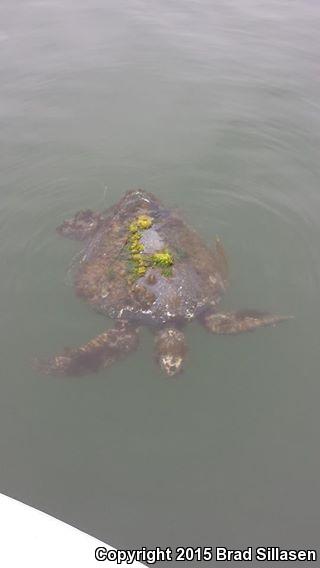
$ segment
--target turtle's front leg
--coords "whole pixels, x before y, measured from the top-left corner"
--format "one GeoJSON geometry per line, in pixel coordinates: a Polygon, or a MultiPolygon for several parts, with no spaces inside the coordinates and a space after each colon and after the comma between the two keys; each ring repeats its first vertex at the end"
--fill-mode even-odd
{"type": "Polygon", "coordinates": [[[98,371],[102,367],[107,367],[126,356],[137,348],[138,344],[138,332],[137,328],[130,326],[125,322],[118,322],[115,328],[110,329],[102,333],[87,343],[78,348],[65,349],[62,353],[54,356],[46,361],[36,361],[35,367],[39,371],[48,375],[71,375],[78,376],[98,371]]]}
{"type": "Polygon", "coordinates": [[[292,316],[280,316],[254,310],[247,310],[243,311],[219,313],[207,312],[199,319],[205,328],[212,333],[219,334],[237,334],[243,332],[252,331],[260,327],[269,326],[274,326],[280,322],[285,321],[292,318],[292,316]]]}
{"type": "Polygon", "coordinates": [[[73,218],[67,219],[56,229],[59,234],[66,237],[78,240],[83,240],[87,238],[92,236],[97,230],[101,224],[103,220],[103,216],[99,213],[88,210],[80,210],[73,218]]]}

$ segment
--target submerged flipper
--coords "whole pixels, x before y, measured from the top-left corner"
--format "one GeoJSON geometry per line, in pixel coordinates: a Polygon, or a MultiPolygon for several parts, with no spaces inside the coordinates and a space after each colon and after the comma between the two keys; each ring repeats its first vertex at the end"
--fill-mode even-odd
{"type": "Polygon", "coordinates": [[[38,371],[48,375],[73,375],[78,376],[98,371],[100,367],[106,367],[123,358],[138,347],[138,332],[137,328],[132,327],[120,321],[117,326],[102,333],[79,348],[66,349],[61,353],[45,361],[36,361],[35,366],[38,371]]]}
{"type": "Polygon", "coordinates": [[[155,358],[162,371],[168,376],[173,376],[181,372],[182,372],[185,359],[187,352],[187,348],[184,333],[176,328],[168,327],[157,332],[155,339],[155,358]]]}
{"type": "Polygon", "coordinates": [[[292,316],[284,316],[272,315],[267,313],[254,310],[245,310],[245,311],[218,313],[209,313],[204,315],[201,320],[206,329],[212,333],[219,334],[237,334],[243,332],[252,331],[260,327],[269,326],[274,326],[280,322],[292,319],[292,316]]]}
{"type": "Polygon", "coordinates": [[[78,240],[83,240],[93,235],[99,227],[103,221],[103,217],[100,213],[96,213],[90,210],[82,210],[77,213],[73,218],[67,219],[56,229],[59,234],[66,237],[78,240]]]}

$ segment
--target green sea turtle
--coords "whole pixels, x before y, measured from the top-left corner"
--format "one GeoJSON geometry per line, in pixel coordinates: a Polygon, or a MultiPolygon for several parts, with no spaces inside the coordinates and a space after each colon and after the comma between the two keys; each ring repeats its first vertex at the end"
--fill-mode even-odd
{"type": "Polygon", "coordinates": [[[75,271],[75,289],[77,294],[91,304],[93,308],[115,320],[115,325],[81,347],[68,349],[46,361],[38,364],[42,371],[49,374],[68,375],[77,375],[89,373],[112,364],[137,348],[140,326],[149,326],[155,336],[155,359],[166,376],[174,376],[182,370],[187,351],[183,329],[186,324],[196,319],[210,332],[216,334],[235,334],[268,325],[272,325],[289,318],[252,310],[220,313],[216,310],[220,299],[227,287],[228,271],[226,256],[221,242],[218,238],[213,248],[208,247],[197,233],[174,211],[165,207],[154,195],[139,189],[128,191],[118,203],[101,213],[95,213],[89,210],[79,212],[56,229],[60,235],[85,241],[85,245],[75,271]]]}

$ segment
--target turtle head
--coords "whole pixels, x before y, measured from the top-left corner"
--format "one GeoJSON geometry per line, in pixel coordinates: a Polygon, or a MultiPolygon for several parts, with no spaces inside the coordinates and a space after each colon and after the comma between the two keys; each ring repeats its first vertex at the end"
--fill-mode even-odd
{"type": "Polygon", "coordinates": [[[171,377],[182,372],[187,351],[185,337],[183,332],[173,327],[169,327],[158,331],[155,341],[155,350],[156,360],[163,373],[169,377],[171,377]]]}
{"type": "Polygon", "coordinates": [[[183,359],[180,355],[164,354],[159,357],[158,361],[161,369],[166,375],[170,377],[175,375],[181,373],[183,369],[183,359]]]}

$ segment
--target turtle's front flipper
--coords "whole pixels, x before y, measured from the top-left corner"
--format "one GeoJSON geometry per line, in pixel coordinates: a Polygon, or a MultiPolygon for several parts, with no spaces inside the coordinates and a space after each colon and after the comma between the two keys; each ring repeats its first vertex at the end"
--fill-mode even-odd
{"type": "Polygon", "coordinates": [[[274,326],[278,323],[292,318],[292,316],[284,316],[272,315],[267,313],[254,310],[245,310],[245,311],[218,313],[206,313],[201,317],[201,321],[207,330],[216,334],[237,334],[243,332],[256,330],[254,329],[265,326],[274,326]]]}
{"type": "Polygon", "coordinates": [[[181,331],[173,327],[167,327],[156,332],[155,343],[155,358],[162,371],[168,376],[174,376],[182,371],[184,362],[187,352],[187,348],[184,333],[181,331]]]}
{"type": "Polygon", "coordinates": [[[65,351],[53,357],[46,361],[36,361],[35,366],[38,371],[50,375],[71,375],[78,376],[98,371],[100,367],[106,367],[123,358],[138,347],[138,332],[137,328],[132,327],[120,321],[117,326],[102,333],[82,346],[78,348],[65,349],[65,351]]]}
{"type": "Polygon", "coordinates": [[[83,240],[90,237],[94,234],[101,224],[103,220],[103,216],[99,213],[94,212],[90,210],[82,210],[77,213],[73,218],[67,219],[56,229],[59,234],[66,237],[78,240],[83,240]]]}

